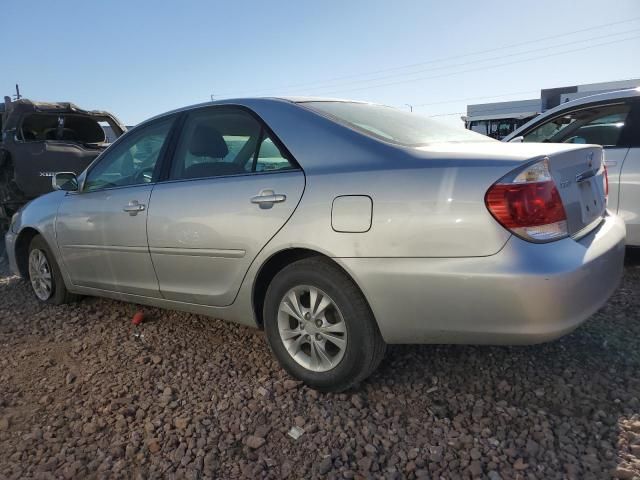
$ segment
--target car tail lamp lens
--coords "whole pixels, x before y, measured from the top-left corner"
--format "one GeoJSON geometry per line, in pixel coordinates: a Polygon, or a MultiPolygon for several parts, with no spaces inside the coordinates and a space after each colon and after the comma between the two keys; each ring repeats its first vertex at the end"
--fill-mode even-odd
{"type": "Polygon", "coordinates": [[[608,175],[608,171],[606,166],[603,162],[603,177],[605,196],[607,201],[608,201],[609,187],[608,175]]]}
{"type": "Polygon", "coordinates": [[[501,180],[492,186],[486,193],[485,202],[489,211],[500,224],[516,235],[526,240],[536,242],[547,242],[566,237],[568,234],[565,210],[557,188],[549,170],[548,158],[527,167],[527,168],[509,180],[501,180]]]}

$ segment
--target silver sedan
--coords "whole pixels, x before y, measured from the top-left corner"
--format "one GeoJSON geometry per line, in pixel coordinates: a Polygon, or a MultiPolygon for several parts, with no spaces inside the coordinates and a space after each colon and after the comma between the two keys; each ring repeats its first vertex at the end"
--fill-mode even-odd
{"type": "Polygon", "coordinates": [[[571,331],[598,309],[614,291],[622,274],[625,228],[621,220],[606,209],[606,187],[601,148],[593,145],[505,144],[465,130],[441,125],[425,117],[383,106],[349,101],[290,98],[226,100],[187,108],[155,117],[125,134],[81,174],[59,173],[53,179],[55,191],[33,201],[15,215],[5,240],[12,270],[30,281],[35,295],[43,302],[60,304],[82,295],[97,295],[136,303],[195,312],[263,328],[274,355],[290,374],[321,390],[343,391],[367,377],[379,364],[389,343],[428,343],[520,344],[547,341],[571,331]]]}

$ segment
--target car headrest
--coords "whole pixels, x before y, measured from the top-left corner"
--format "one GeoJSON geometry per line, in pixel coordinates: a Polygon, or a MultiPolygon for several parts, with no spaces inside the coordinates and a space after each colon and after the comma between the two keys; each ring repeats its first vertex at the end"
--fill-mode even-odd
{"type": "Polygon", "coordinates": [[[228,147],[221,133],[212,126],[204,124],[201,124],[196,126],[196,127],[192,134],[189,144],[189,150],[192,155],[200,157],[223,158],[229,153],[228,147]]]}

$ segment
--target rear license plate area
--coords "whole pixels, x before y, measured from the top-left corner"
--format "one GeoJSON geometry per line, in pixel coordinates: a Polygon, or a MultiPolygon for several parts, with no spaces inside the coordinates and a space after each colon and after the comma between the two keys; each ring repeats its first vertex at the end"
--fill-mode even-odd
{"type": "Polygon", "coordinates": [[[602,199],[602,195],[599,194],[597,187],[592,178],[580,181],[578,184],[581,199],[582,219],[583,224],[587,225],[603,214],[604,206],[602,199]]]}

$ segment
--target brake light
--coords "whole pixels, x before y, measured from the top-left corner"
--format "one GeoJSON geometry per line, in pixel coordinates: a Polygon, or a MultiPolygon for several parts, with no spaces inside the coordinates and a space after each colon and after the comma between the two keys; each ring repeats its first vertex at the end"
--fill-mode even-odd
{"type": "Polygon", "coordinates": [[[605,201],[608,202],[609,186],[608,175],[608,171],[606,165],[603,161],[603,168],[604,172],[603,177],[605,196],[605,201]]]}
{"type": "Polygon", "coordinates": [[[526,240],[534,242],[547,242],[556,240],[568,236],[566,213],[558,190],[549,170],[549,160],[545,159],[529,166],[515,176],[511,175],[502,179],[489,188],[485,196],[485,203],[489,211],[500,224],[516,235],[526,240]]]}

